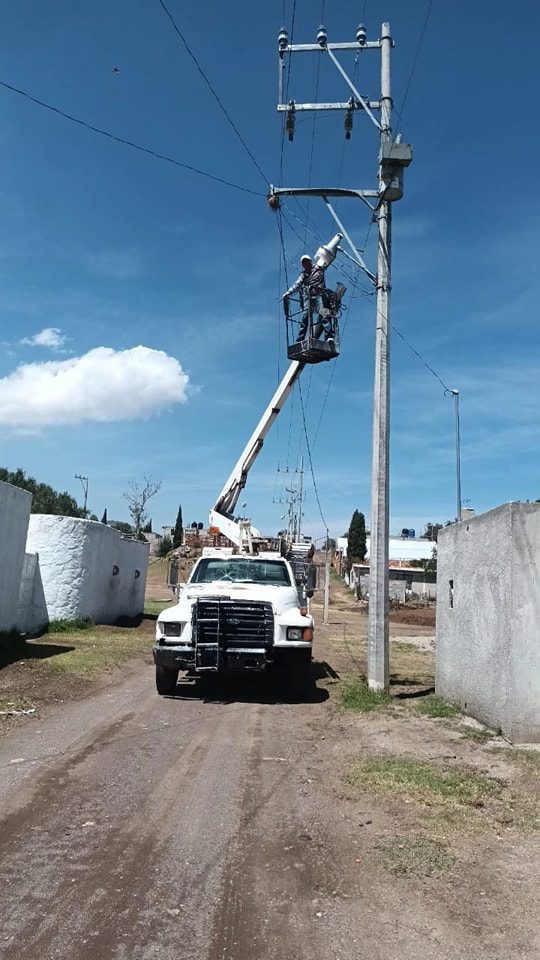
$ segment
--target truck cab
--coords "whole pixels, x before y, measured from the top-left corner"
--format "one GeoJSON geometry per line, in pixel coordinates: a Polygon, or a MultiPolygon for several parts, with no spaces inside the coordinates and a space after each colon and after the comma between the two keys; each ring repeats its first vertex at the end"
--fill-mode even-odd
{"type": "Polygon", "coordinates": [[[158,694],[173,694],[176,688],[179,670],[187,671],[191,674],[249,672],[263,672],[277,664],[309,674],[312,654],[313,620],[307,609],[302,593],[296,583],[291,564],[278,554],[246,555],[221,554],[217,552],[198,559],[186,584],[180,585],[176,605],[162,611],[157,620],[155,645],[153,649],[158,694]]]}

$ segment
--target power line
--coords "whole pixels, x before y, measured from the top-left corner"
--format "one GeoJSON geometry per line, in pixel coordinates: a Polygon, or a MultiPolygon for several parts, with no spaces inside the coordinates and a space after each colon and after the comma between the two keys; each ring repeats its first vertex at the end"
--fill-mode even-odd
{"type": "Polygon", "coordinates": [[[307,429],[306,419],[301,384],[298,379],[298,388],[301,406],[303,426],[310,469],[315,495],[316,500],[320,516],[326,530],[328,531],[328,525],[323,512],[319,496],[318,489],[313,464],[311,451],[307,429]]]}
{"type": "Polygon", "coordinates": [[[255,196],[264,196],[264,194],[205,171],[166,155],[110,132],[94,125],[32,95],[27,92],[4,81],[0,81],[0,86],[25,98],[35,104],[89,130],[115,142],[128,146],[137,151],[204,177],[211,180],[255,196]]]}
{"type": "Polygon", "coordinates": [[[415,347],[413,347],[403,334],[392,324],[392,330],[401,338],[408,348],[422,363],[431,373],[441,385],[445,391],[450,391],[450,389],[435,370],[430,364],[415,347]]]}
{"type": "Polygon", "coordinates": [[[400,108],[396,111],[399,117],[399,122],[402,123],[403,113],[415,71],[421,48],[432,11],[433,4],[433,0],[428,0],[426,12],[417,47],[415,53],[409,76],[400,108]]]}
{"type": "Polygon", "coordinates": [[[158,2],[169,19],[176,33],[180,39],[190,57],[193,61],[199,73],[207,85],[217,103],[255,167],[267,185],[269,181],[250,149],[239,130],[200,64],[196,56],[191,49],[172,14],[163,0],[158,0],[158,2]]]}

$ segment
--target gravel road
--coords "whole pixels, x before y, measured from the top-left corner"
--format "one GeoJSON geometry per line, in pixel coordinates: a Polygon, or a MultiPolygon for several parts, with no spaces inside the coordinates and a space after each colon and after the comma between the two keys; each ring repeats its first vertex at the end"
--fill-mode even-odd
{"type": "MultiPolygon", "coordinates": [[[[313,693],[313,704],[276,702],[284,693],[266,682],[214,683],[201,690],[199,683],[182,685],[176,698],[159,698],[154,691],[152,672],[139,664],[121,684],[90,699],[69,705],[14,732],[0,747],[2,821],[0,843],[3,914],[0,953],[5,960],[48,958],[128,958],[132,960],[192,958],[332,957],[319,933],[324,919],[324,900],[339,890],[339,873],[331,856],[325,865],[323,812],[317,815],[309,769],[310,742],[316,736],[309,724],[324,695],[313,693]]],[[[342,958],[358,956],[353,949],[342,958]]]]}
{"type": "MultiPolygon", "coordinates": [[[[460,747],[454,733],[425,719],[338,717],[326,701],[328,693],[320,681],[301,703],[276,680],[182,682],[174,698],[159,698],[154,690],[152,667],[135,661],[120,681],[83,700],[46,707],[40,715],[8,730],[0,745],[0,955],[3,960],[235,960],[426,960],[532,960],[539,955],[536,882],[540,851],[531,836],[499,827],[457,839],[457,870],[444,876],[393,876],[380,860],[378,841],[390,838],[399,851],[400,835],[425,829],[425,812],[412,804],[348,796],[343,784],[343,765],[348,755],[406,748],[415,756],[481,750],[467,739],[460,747]]],[[[326,665],[315,665],[322,680],[326,665]]]]}

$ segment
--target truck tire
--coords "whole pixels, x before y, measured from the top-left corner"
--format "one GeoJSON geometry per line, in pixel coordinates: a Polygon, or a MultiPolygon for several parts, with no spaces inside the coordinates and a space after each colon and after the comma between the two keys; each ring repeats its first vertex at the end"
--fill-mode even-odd
{"type": "Polygon", "coordinates": [[[178,670],[168,668],[160,665],[156,665],[156,686],[158,694],[163,695],[173,695],[176,690],[178,675],[178,670]]]}

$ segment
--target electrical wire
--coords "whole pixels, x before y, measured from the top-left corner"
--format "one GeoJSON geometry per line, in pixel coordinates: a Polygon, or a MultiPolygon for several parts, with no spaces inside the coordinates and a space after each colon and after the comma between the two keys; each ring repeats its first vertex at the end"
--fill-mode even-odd
{"type": "Polygon", "coordinates": [[[35,104],[89,130],[115,142],[128,146],[137,151],[191,172],[216,182],[255,196],[264,196],[265,194],[215,175],[144,146],[128,139],[119,136],[92,124],[34,96],[25,91],[6,82],[0,80],[0,86],[25,98],[35,104]]]}
{"type": "Polygon", "coordinates": [[[329,528],[322,509],[314,470],[311,450],[307,428],[305,412],[301,384],[298,379],[298,388],[301,406],[303,427],[304,431],[307,453],[316,501],[321,519],[327,532],[329,528]]]}
{"type": "Polygon", "coordinates": [[[411,69],[400,108],[395,112],[398,113],[400,125],[402,123],[404,110],[417,64],[420,52],[431,14],[433,6],[433,0],[428,0],[428,2],[425,16],[412,64],[411,69]]]}
{"type": "Polygon", "coordinates": [[[446,392],[451,392],[450,388],[445,383],[439,375],[427,360],[423,356],[407,339],[395,325],[391,324],[392,329],[400,338],[404,342],[408,348],[422,363],[430,372],[441,385],[446,392]]]}
{"type": "Polygon", "coordinates": [[[194,63],[196,68],[208,87],[212,95],[256,169],[267,185],[269,181],[245,140],[214,87],[188,43],[184,35],[180,29],[173,15],[163,0],[156,0],[159,4],[170,21],[172,26],[182,43],[186,51],[194,63]]]}

